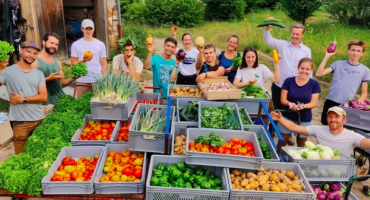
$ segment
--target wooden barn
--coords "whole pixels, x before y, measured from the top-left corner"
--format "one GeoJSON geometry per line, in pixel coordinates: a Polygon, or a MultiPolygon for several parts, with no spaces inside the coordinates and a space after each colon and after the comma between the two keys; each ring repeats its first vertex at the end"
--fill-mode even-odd
{"type": "Polygon", "coordinates": [[[108,60],[110,57],[110,48],[117,48],[117,41],[119,36],[119,32],[118,28],[120,15],[119,4],[119,0],[20,0],[21,6],[21,14],[27,21],[23,28],[25,31],[26,40],[33,40],[40,44],[45,33],[49,31],[55,31],[61,38],[59,47],[58,58],[61,60],[70,58],[70,48],[72,43],[76,40],[82,37],[81,26],[82,20],[88,18],[93,20],[95,24],[95,37],[105,43],[107,50],[108,60]]]}

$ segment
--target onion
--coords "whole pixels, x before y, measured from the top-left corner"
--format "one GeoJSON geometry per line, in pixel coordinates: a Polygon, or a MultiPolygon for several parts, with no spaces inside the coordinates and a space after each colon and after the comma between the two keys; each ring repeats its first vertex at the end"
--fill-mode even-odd
{"type": "Polygon", "coordinates": [[[176,55],[176,59],[182,61],[180,60],[184,60],[186,55],[185,51],[183,49],[179,49],[179,50],[176,55]]]}

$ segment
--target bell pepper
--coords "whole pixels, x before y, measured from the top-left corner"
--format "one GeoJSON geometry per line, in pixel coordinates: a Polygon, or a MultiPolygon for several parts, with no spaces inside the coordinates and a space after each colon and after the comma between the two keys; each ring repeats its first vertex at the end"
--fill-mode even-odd
{"type": "Polygon", "coordinates": [[[186,168],[185,165],[186,167],[185,162],[179,162],[174,165],[178,168],[177,169],[183,172],[187,169],[186,168]]]}
{"type": "Polygon", "coordinates": [[[221,185],[222,182],[220,178],[216,177],[215,179],[212,180],[217,184],[215,185],[221,185]]]}
{"type": "Polygon", "coordinates": [[[201,188],[204,189],[211,189],[212,187],[210,183],[208,182],[204,182],[200,184],[201,188]]]}
{"type": "Polygon", "coordinates": [[[208,176],[212,174],[210,170],[205,170],[204,173],[205,176],[208,176]]]}
{"type": "Polygon", "coordinates": [[[197,167],[195,173],[197,175],[198,175],[202,176],[204,173],[204,168],[200,167],[197,167]]]}
{"type": "Polygon", "coordinates": [[[163,170],[162,171],[166,170],[166,165],[163,163],[159,163],[157,166],[158,171],[159,170],[163,170]]]}
{"type": "Polygon", "coordinates": [[[165,183],[159,183],[159,186],[164,187],[171,187],[173,186],[169,183],[167,182],[165,183]]]}
{"type": "Polygon", "coordinates": [[[177,180],[181,175],[182,177],[182,172],[179,170],[176,169],[171,172],[170,173],[170,178],[173,180],[177,180]]]}
{"type": "Polygon", "coordinates": [[[164,171],[164,173],[162,170],[163,175],[169,177],[169,172],[168,171],[164,171]]]}
{"type": "Polygon", "coordinates": [[[167,171],[171,173],[173,170],[177,169],[176,166],[172,165],[168,165],[170,166],[167,166],[167,171]]]}
{"type": "Polygon", "coordinates": [[[195,178],[195,182],[199,184],[203,183],[205,181],[205,177],[204,176],[200,176],[198,174],[195,178]]]}
{"type": "Polygon", "coordinates": [[[210,183],[212,188],[218,187],[217,186],[217,185],[215,181],[213,180],[209,180],[208,183],[210,183]]]}
{"type": "Polygon", "coordinates": [[[186,186],[185,182],[178,182],[178,186],[181,188],[186,188],[186,186]]]}
{"type": "Polygon", "coordinates": [[[167,183],[168,181],[168,176],[161,176],[163,177],[159,177],[159,184],[163,183],[167,183]]]}
{"type": "Polygon", "coordinates": [[[210,180],[212,180],[216,178],[217,177],[213,174],[210,174],[209,177],[210,180]]]}
{"type": "Polygon", "coordinates": [[[193,189],[200,189],[202,188],[198,185],[193,187],[195,188],[193,189]]]}
{"type": "Polygon", "coordinates": [[[186,182],[185,185],[186,188],[192,188],[192,184],[190,182],[186,182]]]}
{"type": "Polygon", "coordinates": [[[185,172],[187,172],[191,175],[195,174],[194,173],[194,169],[190,167],[186,166],[186,168],[185,172]]]}
{"type": "Polygon", "coordinates": [[[154,169],[153,170],[153,176],[160,177],[164,174],[163,173],[162,170],[154,169]]]}
{"type": "Polygon", "coordinates": [[[150,182],[152,186],[157,186],[159,183],[159,178],[155,177],[152,177],[150,182]]]}
{"type": "Polygon", "coordinates": [[[193,175],[189,177],[189,182],[194,183],[195,179],[195,175],[193,175]]]}
{"type": "Polygon", "coordinates": [[[188,181],[190,178],[190,174],[188,172],[184,172],[186,173],[183,173],[182,177],[184,181],[188,181]]]}
{"type": "Polygon", "coordinates": [[[219,186],[218,186],[213,189],[215,190],[221,190],[223,189],[219,186]]]}

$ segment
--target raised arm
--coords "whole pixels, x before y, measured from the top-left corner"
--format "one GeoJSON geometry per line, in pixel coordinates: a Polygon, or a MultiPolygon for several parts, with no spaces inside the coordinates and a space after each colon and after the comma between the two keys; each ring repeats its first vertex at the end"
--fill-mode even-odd
{"type": "Polygon", "coordinates": [[[151,60],[153,53],[153,45],[150,45],[146,44],[148,52],[147,59],[146,57],[145,64],[145,69],[149,70],[151,67],[151,60]]]}
{"type": "Polygon", "coordinates": [[[277,121],[283,125],[283,127],[290,131],[300,134],[308,136],[309,135],[307,129],[307,127],[305,126],[298,125],[289,120],[288,120],[283,117],[282,116],[281,112],[276,112],[272,111],[270,114],[274,121],[277,121]]]}
{"type": "Polygon", "coordinates": [[[203,55],[204,45],[203,47],[197,48],[199,52],[196,63],[196,69],[199,70],[200,70],[203,65],[203,55]]]}
{"type": "Polygon", "coordinates": [[[281,57],[279,54],[278,57],[279,55],[279,59],[276,63],[274,60],[274,75],[272,75],[269,79],[275,83],[280,83],[281,79],[280,69],[279,62],[279,61],[281,57]]]}
{"type": "Polygon", "coordinates": [[[332,72],[333,69],[329,67],[327,68],[325,68],[328,60],[329,60],[331,56],[335,55],[335,53],[330,53],[326,52],[325,56],[318,68],[316,72],[316,76],[319,77],[326,75],[332,72]]]}
{"type": "Polygon", "coordinates": [[[267,26],[266,26],[264,31],[263,34],[263,39],[266,44],[276,49],[278,49],[279,44],[279,40],[272,37],[271,33],[270,32],[271,25],[267,26]]]}

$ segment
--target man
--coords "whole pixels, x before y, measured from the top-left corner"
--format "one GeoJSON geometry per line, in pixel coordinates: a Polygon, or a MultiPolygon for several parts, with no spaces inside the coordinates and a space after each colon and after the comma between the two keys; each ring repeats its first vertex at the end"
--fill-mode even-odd
{"type": "MultiPolygon", "coordinates": [[[[153,68],[153,87],[160,87],[162,90],[161,98],[162,96],[162,103],[163,105],[167,104],[167,96],[168,84],[173,83],[176,79],[177,72],[175,64],[175,60],[170,57],[174,52],[176,50],[177,42],[174,38],[167,38],[164,43],[164,52],[159,55],[153,55],[153,45],[146,44],[147,46],[148,54],[147,58],[145,62],[145,68],[148,69],[153,68]]],[[[154,90],[157,94],[160,90],[154,90]]]]}
{"type": "Polygon", "coordinates": [[[34,130],[41,122],[44,117],[44,115],[41,103],[47,101],[47,90],[45,84],[44,74],[39,70],[32,67],[31,65],[35,60],[40,48],[34,41],[24,41],[20,50],[21,58],[19,62],[4,69],[0,76],[0,85],[6,85],[9,93],[10,104],[9,119],[13,125],[13,133],[15,149],[15,153],[18,154],[22,152],[27,140],[34,130]]]}
{"type": "Polygon", "coordinates": [[[298,125],[282,117],[281,113],[271,112],[273,120],[279,121],[284,127],[290,131],[300,134],[308,136],[315,136],[319,144],[333,148],[337,149],[341,152],[349,156],[355,147],[360,147],[366,149],[370,149],[370,139],[366,138],[363,136],[351,130],[345,129],[343,125],[347,121],[346,116],[346,112],[341,108],[337,106],[329,108],[327,114],[327,118],[328,126],[312,125],[308,126],[304,126],[298,125]]]}
{"type": "Polygon", "coordinates": [[[348,49],[349,59],[337,61],[333,63],[327,68],[325,68],[327,62],[335,53],[330,53],[326,52],[325,56],[322,62],[318,68],[316,72],[316,76],[320,77],[326,75],[330,73],[334,73],[332,80],[328,96],[326,101],[325,101],[321,118],[321,122],[323,125],[327,125],[325,118],[325,114],[329,108],[333,106],[337,106],[342,104],[348,102],[348,97],[353,98],[356,94],[358,88],[361,84],[361,95],[357,102],[363,104],[367,96],[368,83],[370,80],[370,72],[368,68],[359,62],[359,60],[364,54],[366,46],[366,42],[359,40],[353,40],[348,42],[348,49]]]}
{"type": "Polygon", "coordinates": [[[88,93],[91,88],[93,82],[95,82],[94,77],[100,77],[105,75],[107,70],[107,61],[106,48],[104,43],[93,37],[94,30],[94,25],[93,21],[89,19],[84,19],[81,24],[81,29],[83,33],[83,38],[80,39],[74,42],[71,47],[71,63],[72,65],[78,62],[85,62],[88,68],[88,74],[85,76],[77,79],[77,84],[82,86],[77,87],[77,97],[79,97],[86,93],[88,93]],[[92,51],[92,57],[88,58],[84,57],[84,53],[88,51],[92,51]]]}
{"type": "Polygon", "coordinates": [[[32,66],[38,69],[43,72],[45,79],[48,93],[48,97],[47,101],[43,104],[44,114],[46,115],[52,111],[55,103],[58,101],[61,96],[65,94],[63,90],[63,87],[67,86],[73,82],[76,78],[71,78],[65,79],[63,70],[61,62],[52,56],[58,51],[59,42],[60,38],[55,32],[48,32],[43,36],[42,45],[43,48],[36,58],[36,62],[32,63],[32,66]]]}
{"type": "MultiPolygon", "coordinates": [[[[311,58],[311,50],[301,42],[305,32],[305,27],[301,24],[297,24],[292,27],[291,36],[291,41],[281,40],[276,39],[271,36],[270,29],[273,26],[266,26],[265,30],[263,33],[263,38],[266,43],[273,48],[276,49],[281,56],[280,64],[280,68],[281,80],[279,84],[273,83],[271,87],[272,95],[272,100],[275,109],[282,109],[281,100],[281,88],[286,78],[293,77],[298,75],[298,64],[301,59],[305,57],[311,58]]],[[[288,142],[289,145],[294,145],[294,141],[290,138],[288,142]]],[[[310,76],[312,77],[312,73],[310,76]]]]}
{"type": "Polygon", "coordinates": [[[121,51],[122,54],[116,55],[113,59],[113,71],[117,73],[119,72],[126,73],[129,75],[133,76],[136,80],[140,81],[141,72],[142,74],[143,65],[142,61],[137,57],[135,56],[136,50],[136,46],[134,47],[131,41],[127,40],[122,50],[121,51]]]}

